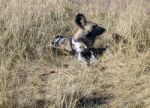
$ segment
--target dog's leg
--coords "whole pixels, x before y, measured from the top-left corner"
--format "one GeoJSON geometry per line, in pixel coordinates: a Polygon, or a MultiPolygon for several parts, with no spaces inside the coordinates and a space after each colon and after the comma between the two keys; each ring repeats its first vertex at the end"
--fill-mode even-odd
{"type": "Polygon", "coordinates": [[[93,51],[90,51],[91,57],[91,59],[96,59],[96,57],[93,51]]]}
{"type": "Polygon", "coordinates": [[[82,57],[81,52],[77,52],[76,54],[76,58],[80,61],[83,60],[82,57]]]}
{"type": "Polygon", "coordinates": [[[97,57],[97,52],[95,50],[91,49],[90,52],[90,62],[94,63],[95,62],[96,62],[98,58],[97,57]]]}

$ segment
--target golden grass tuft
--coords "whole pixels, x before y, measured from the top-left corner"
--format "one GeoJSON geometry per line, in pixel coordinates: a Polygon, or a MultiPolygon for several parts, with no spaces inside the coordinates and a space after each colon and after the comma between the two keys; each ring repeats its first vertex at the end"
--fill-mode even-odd
{"type": "Polygon", "coordinates": [[[80,0],[12,0],[0,0],[0,108],[77,108],[100,108],[98,107],[107,108],[150,108],[150,29],[150,1],[146,0],[118,0],[114,1],[104,0],[84,0],[84,2],[80,0]],[[97,39],[95,46],[96,47],[108,46],[107,51],[94,63],[88,67],[84,63],[80,63],[71,56],[70,55],[64,56],[60,56],[56,54],[52,54],[49,48],[45,50],[40,50],[44,47],[49,46],[54,36],[58,34],[64,35],[68,37],[72,35],[77,29],[74,19],[77,13],[83,13],[88,19],[100,24],[107,29],[107,32],[97,39]]]}

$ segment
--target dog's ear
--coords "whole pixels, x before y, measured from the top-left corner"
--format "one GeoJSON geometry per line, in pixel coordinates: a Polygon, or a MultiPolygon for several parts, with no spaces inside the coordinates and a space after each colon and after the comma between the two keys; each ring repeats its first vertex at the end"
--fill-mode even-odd
{"type": "Polygon", "coordinates": [[[82,14],[78,13],[80,14],[77,14],[75,21],[78,26],[82,28],[84,28],[84,26],[85,26],[87,22],[86,17],[82,14]]]}

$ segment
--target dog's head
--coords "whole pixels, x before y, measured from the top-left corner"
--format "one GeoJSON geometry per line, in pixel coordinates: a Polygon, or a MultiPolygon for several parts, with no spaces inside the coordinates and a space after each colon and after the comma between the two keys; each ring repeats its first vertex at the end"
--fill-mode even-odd
{"type": "Polygon", "coordinates": [[[98,26],[99,25],[95,23],[90,21],[87,21],[86,17],[82,14],[77,14],[76,18],[75,19],[76,24],[80,27],[79,28],[77,32],[75,33],[74,38],[75,40],[82,39],[80,40],[87,44],[90,44],[91,47],[94,43],[96,38],[96,37],[104,33],[105,32],[105,28],[98,26]],[[87,39],[87,43],[86,41],[87,39]]]}

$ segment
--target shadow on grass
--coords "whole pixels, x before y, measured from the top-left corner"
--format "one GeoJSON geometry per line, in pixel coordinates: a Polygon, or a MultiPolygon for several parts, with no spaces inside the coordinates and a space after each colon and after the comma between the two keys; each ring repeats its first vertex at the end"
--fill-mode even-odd
{"type": "Polygon", "coordinates": [[[108,95],[108,94],[104,96],[103,95],[98,97],[97,96],[89,97],[83,97],[78,100],[76,106],[78,108],[83,108],[94,107],[104,105],[109,103],[109,101],[114,97],[112,95],[108,95]]]}

